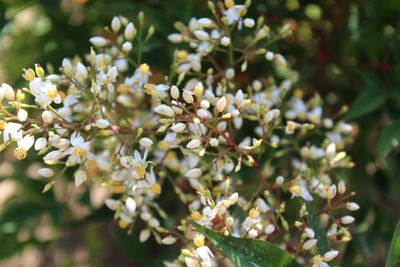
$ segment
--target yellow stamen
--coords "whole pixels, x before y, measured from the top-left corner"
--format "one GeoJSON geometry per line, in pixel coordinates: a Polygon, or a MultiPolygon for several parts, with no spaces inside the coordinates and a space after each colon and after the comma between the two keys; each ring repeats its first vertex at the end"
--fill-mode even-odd
{"type": "Polygon", "coordinates": [[[19,147],[14,150],[14,155],[18,160],[22,160],[22,159],[26,158],[27,154],[27,151],[23,148],[19,147]]]}
{"type": "Polygon", "coordinates": [[[126,221],[122,219],[120,220],[119,221],[119,225],[122,229],[126,229],[129,225],[130,224],[126,221]]]}
{"type": "Polygon", "coordinates": [[[260,213],[259,209],[257,208],[252,208],[249,212],[249,217],[253,219],[259,218],[258,217],[260,213]]]}
{"type": "Polygon", "coordinates": [[[139,71],[140,69],[141,74],[145,74],[149,72],[149,65],[145,63],[141,64],[139,67],[139,71]]]}
{"type": "Polygon", "coordinates": [[[195,212],[192,212],[191,216],[194,221],[200,221],[202,217],[201,213],[197,211],[193,211],[195,212]]]}
{"type": "Polygon", "coordinates": [[[204,241],[205,237],[203,235],[199,234],[198,233],[194,239],[194,243],[196,247],[203,247],[204,245],[204,241]]]}
{"type": "Polygon", "coordinates": [[[157,183],[155,183],[151,185],[151,189],[154,194],[159,195],[161,194],[161,186],[157,183]]]}
{"type": "Polygon", "coordinates": [[[56,98],[58,94],[57,89],[53,88],[54,89],[49,89],[47,93],[47,94],[51,99],[55,99],[56,98]]]}
{"type": "Polygon", "coordinates": [[[73,150],[73,155],[78,157],[81,158],[82,158],[86,157],[86,153],[83,149],[79,147],[75,147],[73,150]]]}
{"type": "Polygon", "coordinates": [[[136,165],[134,168],[134,170],[140,178],[143,178],[145,174],[145,168],[141,165],[136,165]]]}
{"type": "Polygon", "coordinates": [[[228,9],[233,7],[235,4],[234,0],[225,0],[224,2],[227,9],[228,7],[228,9]]]}
{"type": "Polygon", "coordinates": [[[164,151],[168,150],[170,146],[170,143],[166,140],[164,140],[159,143],[159,148],[164,151]]]}

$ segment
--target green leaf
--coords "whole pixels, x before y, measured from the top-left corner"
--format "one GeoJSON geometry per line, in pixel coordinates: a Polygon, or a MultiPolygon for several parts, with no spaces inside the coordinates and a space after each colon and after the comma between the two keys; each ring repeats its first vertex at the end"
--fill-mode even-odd
{"type": "Polygon", "coordinates": [[[221,234],[194,223],[194,227],[200,232],[216,247],[238,267],[280,267],[299,266],[291,256],[287,252],[272,244],[266,241],[246,238],[237,238],[229,236],[225,236],[221,234]]]}
{"type": "Polygon", "coordinates": [[[388,255],[386,261],[386,267],[396,267],[400,266],[400,219],[395,230],[391,244],[389,250],[388,255]]]}
{"type": "Polygon", "coordinates": [[[393,147],[398,146],[399,146],[400,142],[400,121],[396,121],[389,124],[384,127],[380,136],[377,149],[377,156],[378,158],[382,158],[389,154],[393,147]]]}
{"type": "Polygon", "coordinates": [[[327,238],[326,233],[322,228],[318,220],[315,216],[310,204],[306,201],[305,203],[307,210],[307,217],[309,225],[314,231],[315,233],[315,237],[318,241],[317,242],[318,253],[322,255],[328,251],[329,251],[329,246],[327,238]]]}
{"type": "Polygon", "coordinates": [[[350,121],[356,119],[374,111],[378,109],[383,105],[385,101],[385,97],[382,91],[375,89],[368,89],[361,92],[358,96],[348,112],[343,119],[350,121]]]}

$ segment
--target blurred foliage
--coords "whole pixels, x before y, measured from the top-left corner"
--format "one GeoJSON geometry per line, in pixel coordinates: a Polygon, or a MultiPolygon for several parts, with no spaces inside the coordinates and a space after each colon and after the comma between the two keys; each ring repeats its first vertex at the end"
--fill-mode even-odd
{"type": "MultiPolygon", "coordinates": [[[[263,15],[272,27],[280,25],[284,20],[296,32],[292,37],[271,47],[282,52],[299,73],[299,83],[311,98],[317,91],[329,104],[328,111],[335,114],[342,103],[350,107],[346,119],[358,124],[358,135],[351,151],[356,167],[346,175],[350,186],[357,194],[356,199],[362,208],[355,214],[358,224],[353,229],[354,239],[346,246],[341,266],[382,266],[400,213],[400,167],[399,160],[400,122],[400,2],[396,0],[381,1],[377,0],[350,1],[330,0],[321,1],[279,0],[253,0],[252,17],[263,15]]],[[[59,187],[45,194],[41,193],[45,182],[34,178],[30,169],[34,167],[15,162],[5,155],[0,164],[0,225],[0,258],[6,266],[160,266],[163,260],[174,257],[173,250],[158,247],[155,242],[139,244],[136,231],[129,235],[117,229],[112,221],[111,213],[103,207],[93,207],[93,192],[77,192],[61,181],[59,187]],[[72,196],[78,197],[78,203],[67,202],[72,196]]],[[[140,9],[145,12],[147,23],[155,25],[156,34],[145,50],[148,63],[166,69],[173,50],[165,40],[167,35],[173,31],[173,21],[188,21],[192,16],[199,17],[206,13],[206,1],[194,0],[148,0],[136,1],[88,0],[1,0],[0,7],[0,80],[16,84],[21,80],[21,69],[34,63],[56,67],[60,65],[63,57],[82,56],[89,46],[89,36],[102,31],[102,25],[108,25],[113,16],[118,15],[134,18],[140,9]]],[[[165,195],[168,208],[174,210],[174,206],[165,195]]]]}

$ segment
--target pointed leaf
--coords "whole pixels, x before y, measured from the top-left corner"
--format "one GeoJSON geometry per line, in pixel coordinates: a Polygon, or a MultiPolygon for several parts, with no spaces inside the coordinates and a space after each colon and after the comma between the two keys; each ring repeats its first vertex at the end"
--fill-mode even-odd
{"type": "Polygon", "coordinates": [[[344,118],[346,121],[350,121],[356,119],[376,110],[381,107],[384,103],[385,97],[382,91],[375,89],[368,89],[361,92],[358,96],[348,112],[344,118]]]}
{"type": "Polygon", "coordinates": [[[225,236],[221,234],[194,223],[194,227],[200,232],[216,247],[238,267],[292,267],[299,266],[296,262],[290,255],[290,254],[276,246],[266,241],[246,238],[237,238],[229,236],[225,236]]]}
{"type": "Polygon", "coordinates": [[[378,158],[382,158],[389,154],[391,150],[395,147],[400,145],[400,121],[396,121],[389,124],[384,127],[379,138],[379,140],[377,150],[377,156],[378,158]]]}
{"type": "Polygon", "coordinates": [[[389,250],[386,262],[386,267],[396,267],[400,266],[400,219],[395,230],[391,244],[389,250]]]}
{"type": "Polygon", "coordinates": [[[318,241],[317,242],[318,253],[322,255],[328,251],[329,251],[329,246],[327,238],[326,233],[322,228],[318,220],[315,216],[310,204],[306,201],[305,203],[307,210],[307,217],[309,225],[314,231],[315,233],[315,237],[318,241]]]}

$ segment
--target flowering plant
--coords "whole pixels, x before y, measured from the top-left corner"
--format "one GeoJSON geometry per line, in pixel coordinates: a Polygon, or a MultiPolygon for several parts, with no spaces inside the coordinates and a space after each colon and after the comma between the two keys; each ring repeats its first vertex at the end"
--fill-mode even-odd
{"type": "Polygon", "coordinates": [[[165,75],[155,75],[156,66],[149,66],[143,58],[144,47],[155,32],[155,27],[145,27],[143,11],[134,24],[123,16],[114,17],[110,26],[104,28],[104,36],[91,37],[92,48],[85,58],[64,59],[59,71],[45,70],[39,64],[22,71],[27,86],[16,90],[4,82],[0,89],[1,109],[2,149],[13,147],[16,159],[23,160],[33,149],[47,166],[38,170],[40,175],[50,180],[42,191],[47,192],[68,169],[74,169],[74,182],[77,187],[100,182],[111,194],[104,204],[115,212],[115,219],[120,227],[130,232],[138,219],[145,225],[138,238],[143,242],[152,236],[161,244],[170,245],[179,241],[182,247],[179,257],[174,262],[164,262],[168,266],[229,266],[226,256],[237,266],[286,266],[307,265],[323,267],[339,255],[339,244],[352,239],[348,227],[355,219],[347,212],[357,210],[360,206],[348,200],[355,194],[347,191],[340,170],[354,166],[344,149],[352,140],[353,126],[340,120],[341,110],[334,119],[324,115],[322,101],[318,95],[308,96],[296,87],[297,79],[284,56],[270,49],[271,44],[291,34],[289,24],[272,31],[261,17],[255,20],[246,16],[250,1],[240,4],[228,0],[208,4],[212,18],[192,18],[187,25],[180,22],[175,24],[176,32],[168,36],[168,40],[177,45],[169,72],[165,75]],[[166,212],[159,201],[165,188],[172,189],[177,203],[184,206],[184,213],[175,218],[166,212]],[[248,66],[264,59],[273,71],[248,72],[248,66]],[[287,215],[287,209],[298,209],[295,217],[287,215]],[[290,73],[289,77],[282,77],[278,74],[282,69],[290,73]],[[244,72],[251,79],[243,79],[244,72]]]}

